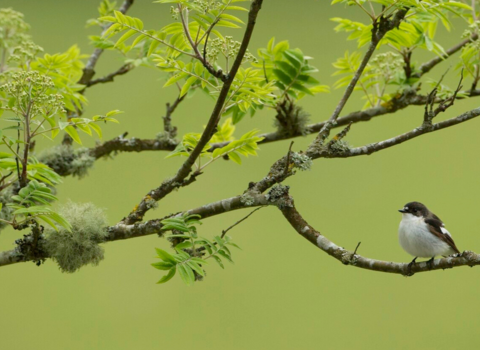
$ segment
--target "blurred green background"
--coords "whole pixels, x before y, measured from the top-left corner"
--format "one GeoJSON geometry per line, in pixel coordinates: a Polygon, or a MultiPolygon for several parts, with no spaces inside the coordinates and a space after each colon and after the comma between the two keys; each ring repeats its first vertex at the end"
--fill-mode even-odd
{"type": "MultiPolygon", "coordinates": [[[[154,236],[105,244],[106,258],[98,267],[85,267],[75,274],[62,274],[52,261],[38,268],[32,262],[0,268],[0,344],[3,349],[152,349],[156,348],[197,349],[447,349],[480,346],[479,289],[479,269],[464,268],[420,274],[410,278],[345,267],[297,235],[275,207],[262,210],[230,232],[243,251],[234,251],[235,264],[222,269],[211,264],[204,282],[187,287],[177,278],[165,285],[155,285],[163,273],[148,266],[154,260],[154,247],[168,248],[167,242],[154,236]]],[[[353,250],[360,240],[359,253],[372,258],[405,262],[411,259],[397,244],[397,231],[400,215],[396,210],[409,201],[422,201],[443,219],[454,236],[459,249],[480,251],[477,229],[480,192],[478,158],[480,118],[455,127],[424,136],[368,157],[316,160],[312,171],[298,174],[287,181],[298,208],[310,223],[337,244],[353,250]]],[[[310,1],[265,0],[251,46],[253,54],[273,36],[280,40],[287,39],[315,59],[312,63],[321,69],[319,76],[323,84],[333,84],[331,63],[347,49],[354,51],[357,44],[346,41],[346,34],[334,34],[331,16],[365,19],[359,11],[330,5],[330,1],[310,1]]],[[[83,179],[67,178],[59,190],[61,201],[92,202],[107,209],[110,223],[116,223],[151,189],[177,170],[180,159],[165,159],[165,152],[146,152],[138,154],[120,154],[112,160],[98,161],[88,177],[83,179]]],[[[165,103],[175,98],[175,90],[162,89],[162,74],[145,68],[139,68],[109,84],[98,85],[88,90],[87,117],[114,109],[126,111],[120,118],[121,124],[105,126],[105,141],[128,130],[130,136],[152,138],[162,127],[165,103]]],[[[287,152],[289,140],[261,146],[260,157],[247,159],[241,167],[231,162],[217,162],[192,185],[170,195],[147,218],[158,217],[243,193],[249,182],[261,179],[274,161],[287,152]]],[[[2,0],[0,4],[24,13],[35,41],[49,53],[62,52],[76,42],[86,54],[91,54],[87,36],[97,34],[98,28],[85,29],[85,21],[96,16],[97,0],[67,1],[2,0]]],[[[407,110],[353,126],[347,140],[355,146],[388,138],[421,125],[423,107],[412,107],[407,110]]],[[[173,118],[181,133],[202,131],[214,102],[198,94],[179,107],[173,118]]],[[[147,28],[159,28],[170,22],[169,6],[137,0],[129,13],[143,19],[147,28]]],[[[301,99],[313,122],[328,119],[343,91],[335,90],[331,93],[301,99]]],[[[244,210],[205,220],[199,231],[206,236],[216,235],[249,212],[244,210]]],[[[263,131],[272,131],[273,111],[265,111],[239,124],[238,133],[257,127],[263,131]]],[[[96,76],[101,76],[119,67],[122,63],[117,54],[108,52],[100,58],[96,76]]],[[[480,100],[460,101],[438,119],[449,118],[479,105],[480,100]]],[[[457,21],[458,28],[438,41],[447,48],[458,41],[465,25],[457,21]]],[[[0,249],[11,249],[18,233],[7,230],[0,235],[0,249]]],[[[363,103],[358,95],[348,103],[344,113],[359,109],[363,103]]],[[[294,150],[304,149],[313,136],[295,140],[294,150]]],[[[439,79],[450,62],[431,71],[432,78],[439,79]]],[[[421,61],[434,56],[417,54],[415,58],[421,61]]],[[[452,70],[449,75],[453,85],[457,78],[452,70]]]]}

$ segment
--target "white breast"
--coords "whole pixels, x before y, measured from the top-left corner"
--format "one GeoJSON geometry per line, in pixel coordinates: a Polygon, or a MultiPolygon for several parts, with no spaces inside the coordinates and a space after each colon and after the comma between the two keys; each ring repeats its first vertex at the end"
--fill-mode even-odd
{"type": "MultiPolygon", "coordinates": [[[[423,218],[414,216],[414,215],[408,213],[404,213],[399,228],[399,243],[406,252],[415,257],[424,257],[424,258],[437,256],[441,255],[446,256],[454,253],[453,249],[445,242],[440,239],[429,231],[428,227],[423,218]]],[[[449,234],[446,228],[444,233],[449,234]]]]}

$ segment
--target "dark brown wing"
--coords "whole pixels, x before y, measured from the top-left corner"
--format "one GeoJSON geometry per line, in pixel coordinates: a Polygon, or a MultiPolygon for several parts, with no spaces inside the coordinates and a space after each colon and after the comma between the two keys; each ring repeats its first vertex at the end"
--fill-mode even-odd
{"type": "Polygon", "coordinates": [[[429,228],[430,232],[445,242],[452,247],[452,248],[456,253],[460,253],[454,242],[452,237],[448,234],[443,233],[441,227],[442,229],[443,224],[441,220],[436,216],[433,213],[433,217],[426,219],[425,220],[429,228]]]}

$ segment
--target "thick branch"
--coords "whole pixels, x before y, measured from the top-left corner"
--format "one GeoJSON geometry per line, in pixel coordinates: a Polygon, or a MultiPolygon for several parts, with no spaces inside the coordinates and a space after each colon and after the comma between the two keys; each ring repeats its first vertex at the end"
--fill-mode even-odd
{"type": "MultiPolygon", "coordinates": [[[[247,205],[242,196],[238,196],[211,203],[188,211],[170,215],[160,219],[150,220],[145,222],[128,225],[121,223],[105,228],[109,234],[106,240],[108,242],[146,236],[154,234],[163,234],[161,221],[166,218],[187,214],[191,215],[196,214],[200,215],[202,219],[204,219],[239,209],[272,205],[272,203],[267,201],[265,195],[257,195],[251,194],[247,205]]],[[[0,266],[10,265],[16,263],[30,261],[34,259],[27,257],[20,253],[18,249],[14,249],[9,251],[0,252],[0,266]]],[[[42,258],[48,258],[48,255],[42,255],[42,258]]]]}
{"type": "Polygon", "coordinates": [[[463,252],[460,257],[450,257],[434,260],[431,266],[424,262],[414,264],[409,271],[408,263],[399,263],[377,260],[364,257],[353,252],[338,246],[308,224],[294,206],[281,209],[284,216],[295,230],[303,237],[320,249],[344,264],[374,271],[399,274],[406,276],[410,276],[416,273],[462,266],[471,266],[480,265],[480,255],[469,251],[463,252]]]}
{"type": "Polygon", "coordinates": [[[128,139],[124,137],[128,134],[126,133],[111,140],[104,142],[104,143],[90,149],[90,155],[97,159],[111,154],[117,152],[131,152],[154,151],[172,151],[176,148],[176,143],[170,140],[146,139],[130,138],[128,139]]]}
{"type": "Polygon", "coordinates": [[[327,151],[321,152],[318,154],[311,154],[312,158],[318,158],[322,157],[329,158],[344,158],[365,155],[369,155],[387,148],[389,148],[428,133],[436,131],[462,123],[477,117],[480,115],[480,107],[462,114],[459,116],[428,126],[421,126],[401,135],[379,142],[370,144],[360,147],[352,148],[345,152],[333,153],[327,151]]]}

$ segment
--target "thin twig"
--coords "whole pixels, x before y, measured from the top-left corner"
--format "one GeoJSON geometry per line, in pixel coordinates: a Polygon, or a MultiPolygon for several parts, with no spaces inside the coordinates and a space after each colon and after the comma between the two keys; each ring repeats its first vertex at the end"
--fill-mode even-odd
{"type": "Polygon", "coordinates": [[[433,117],[437,116],[439,113],[444,112],[450,107],[453,106],[456,99],[457,95],[460,91],[462,87],[463,75],[463,68],[461,71],[461,76],[458,84],[456,89],[451,97],[445,101],[440,102],[439,106],[435,109],[433,113],[433,117]],[[444,103],[448,101],[450,102],[446,103],[444,103]]]}
{"type": "Polygon", "coordinates": [[[186,94],[180,97],[177,97],[173,104],[167,103],[166,106],[166,114],[163,118],[164,124],[164,131],[168,136],[169,138],[173,139],[176,137],[177,133],[177,127],[172,126],[171,123],[172,120],[171,117],[173,113],[176,109],[179,104],[183,101],[186,95],[186,94]]]}
{"type": "Polygon", "coordinates": [[[361,245],[361,241],[360,243],[359,241],[353,253],[353,256],[355,256],[360,245],[361,245]]]}
{"type": "Polygon", "coordinates": [[[228,231],[232,229],[232,228],[236,226],[247,219],[254,213],[259,210],[265,207],[266,206],[261,206],[255,209],[246,216],[229,227],[226,230],[222,230],[222,233],[221,238],[225,238],[224,237],[228,231]]]}
{"type": "Polygon", "coordinates": [[[123,65],[119,68],[119,69],[105,76],[104,77],[89,81],[86,85],[86,87],[90,87],[97,84],[102,83],[113,82],[115,77],[121,75],[123,75],[127,73],[135,67],[132,64],[128,63],[123,65]]]}
{"type": "Polygon", "coordinates": [[[446,55],[442,56],[443,57],[438,56],[434,58],[429,61],[422,64],[419,68],[417,73],[413,74],[413,76],[418,78],[427,73],[437,65],[442,62],[447,58],[455,53],[459,51],[466,45],[478,39],[478,34],[474,33],[471,37],[464,40],[458,44],[450,48],[445,51],[446,55]]]}

